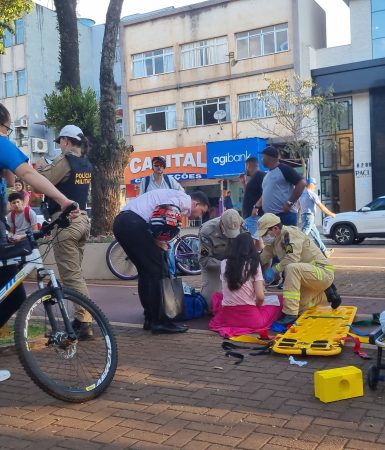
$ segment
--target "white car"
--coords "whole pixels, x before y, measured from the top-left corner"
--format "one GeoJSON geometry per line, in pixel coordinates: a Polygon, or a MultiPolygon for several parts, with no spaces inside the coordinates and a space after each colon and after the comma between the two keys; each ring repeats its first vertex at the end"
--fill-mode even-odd
{"type": "Polygon", "coordinates": [[[380,196],[359,210],[354,212],[337,213],[335,219],[328,215],[323,222],[323,233],[325,237],[333,239],[337,244],[343,245],[358,244],[368,237],[385,237],[385,196],[380,196]]]}

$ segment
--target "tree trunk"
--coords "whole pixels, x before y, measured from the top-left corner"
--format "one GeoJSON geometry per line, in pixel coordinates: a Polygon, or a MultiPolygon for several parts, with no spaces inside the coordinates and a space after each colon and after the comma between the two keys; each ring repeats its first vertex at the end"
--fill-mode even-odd
{"type": "Polygon", "coordinates": [[[78,33],[76,11],[77,0],[54,0],[57,15],[59,35],[60,35],[60,49],[59,53],[60,69],[60,79],[57,85],[60,91],[67,86],[74,88],[80,87],[79,53],[78,33]]]}
{"type": "Polygon", "coordinates": [[[120,208],[120,185],[122,181],[124,169],[128,162],[132,147],[127,147],[124,142],[118,142],[116,136],[116,87],[113,74],[116,46],[123,0],[110,0],[106,20],[102,50],[100,72],[100,126],[101,134],[100,141],[94,144],[90,155],[94,168],[94,175],[92,181],[92,224],[91,235],[107,234],[111,232],[113,221],[120,208]]]}

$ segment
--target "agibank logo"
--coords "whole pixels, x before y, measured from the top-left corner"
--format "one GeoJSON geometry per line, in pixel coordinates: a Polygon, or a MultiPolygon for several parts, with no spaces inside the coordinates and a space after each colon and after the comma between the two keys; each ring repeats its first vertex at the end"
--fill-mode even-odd
{"type": "Polygon", "coordinates": [[[207,178],[217,178],[237,176],[245,171],[245,163],[248,158],[252,156],[257,157],[259,160],[261,156],[260,152],[266,147],[266,140],[262,138],[247,138],[243,139],[214,142],[210,142],[206,144],[207,156],[207,178]]]}
{"type": "Polygon", "coordinates": [[[243,153],[237,154],[232,154],[228,152],[227,154],[220,156],[214,156],[212,160],[213,164],[219,164],[220,166],[224,166],[225,164],[230,163],[237,162],[237,163],[241,162],[245,162],[251,155],[252,154],[247,151],[247,150],[243,153]]]}

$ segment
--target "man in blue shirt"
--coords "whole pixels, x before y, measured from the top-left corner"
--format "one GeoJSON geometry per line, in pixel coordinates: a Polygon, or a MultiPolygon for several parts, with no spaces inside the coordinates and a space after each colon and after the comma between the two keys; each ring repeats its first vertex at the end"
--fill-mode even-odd
{"type": "MultiPolygon", "coordinates": [[[[74,203],[59,191],[46,179],[32,168],[28,163],[28,157],[11,142],[7,139],[13,130],[10,128],[11,120],[9,111],[0,103],[0,186],[3,186],[0,190],[0,244],[7,241],[5,222],[6,204],[6,196],[5,182],[9,185],[13,185],[15,179],[14,174],[30,185],[37,191],[45,194],[52,198],[64,208],[74,203]]],[[[2,327],[17,310],[26,298],[26,294],[23,285],[19,285],[7,298],[0,302],[0,327],[2,327]]],[[[18,271],[17,266],[10,266],[0,267],[0,286],[4,286],[9,280],[15,276],[18,271]]],[[[0,381],[7,379],[10,375],[8,371],[0,371],[0,381]]],[[[78,210],[71,213],[73,218],[81,212],[78,210]]]]}
{"type": "Polygon", "coordinates": [[[320,234],[315,224],[316,205],[326,214],[335,217],[335,214],[328,209],[325,205],[323,205],[318,196],[314,191],[315,189],[316,182],[315,178],[311,177],[306,180],[306,188],[298,200],[298,204],[301,211],[301,231],[307,235],[311,235],[316,244],[324,254],[326,257],[330,257],[334,250],[335,249],[327,249],[321,238],[320,234]]]}

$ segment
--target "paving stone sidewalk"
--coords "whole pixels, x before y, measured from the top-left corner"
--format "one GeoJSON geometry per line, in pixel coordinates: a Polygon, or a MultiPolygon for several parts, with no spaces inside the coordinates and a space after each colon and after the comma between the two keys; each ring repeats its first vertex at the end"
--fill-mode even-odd
{"type": "MultiPolygon", "coordinates": [[[[23,372],[14,351],[1,352],[1,367],[12,370],[12,378],[0,384],[0,449],[139,449],[183,449],[187,450],[256,449],[272,450],[295,449],[311,450],[366,449],[385,449],[385,383],[380,383],[378,391],[372,392],[366,387],[364,397],[326,404],[322,403],[314,397],[313,378],[315,370],[352,365],[360,367],[366,372],[372,362],[361,359],[347,347],[336,357],[309,357],[306,367],[291,366],[285,355],[247,356],[242,364],[234,365],[234,360],[225,358],[220,337],[209,332],[191,332],[177,336],[154,336],[137,328],[116,328],[119,346],[119,367],[113,384],[99,399],[83,404],[67,404],[51,398],[35,386],[23,372]]],[[[375,356],[375,350],[369,350],[370,355],[375,356]]]]}

